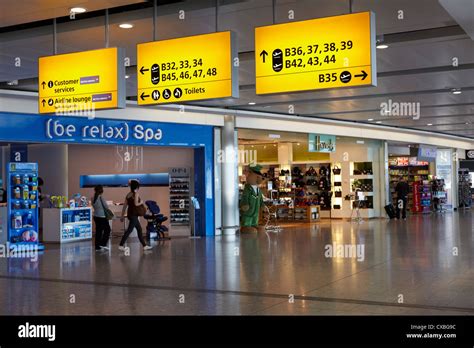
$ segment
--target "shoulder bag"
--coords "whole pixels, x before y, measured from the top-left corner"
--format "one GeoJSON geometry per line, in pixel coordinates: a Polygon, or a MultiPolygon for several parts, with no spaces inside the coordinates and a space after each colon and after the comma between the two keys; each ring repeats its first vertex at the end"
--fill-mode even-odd
{"type": "Polygon", "coordinates": [[[100,196],[100,198],[101,204],[105,214],[105,218],[108,220],[112,220],[114,217],[114,213],[109,209],[105,207],[102,200],[102,196],[100,196]]]}

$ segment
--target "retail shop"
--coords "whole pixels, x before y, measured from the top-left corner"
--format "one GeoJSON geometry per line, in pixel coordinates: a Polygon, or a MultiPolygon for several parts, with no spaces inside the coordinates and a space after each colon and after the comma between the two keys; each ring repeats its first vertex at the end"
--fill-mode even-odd
{"type": "Polygon", "coordinates": [[[396,201],[395,186],[401,177],[410,185],[407,208],[408,212],[426,214],[436,212],[452,211],[460,207],[470,207],[465,194],[464,185],[470,184],[467,177],[457,170],[456,151],[453,149],[415,144],[393,144],[388,146],[389,156],[389,180],[390,192],[394,205],[396,201]]]}
{"type": "Polygon", "coordinates": [[[262,172],[267,176],[265,195],[271,200],[268,204],[275,211],[277,219],[283,222],[313,222],[323,218],[371,218],[384,216],[383,207],[384,176],[383,141],[329,135],[264,131],[241,129],[239,133],[239,144],[240,164],[239,168],[240,188],[245,181],[245,165],[254,162],[263,166],[262,172]]]}
{"type": "MultiPolygon", "coordinates": [[[[155,201],[168,220],[162,223],[169,229],[169,236],[214,235],[213,160],[213,127],[196,125],[75,117],[42,116],[31,114],[0,113],[0,138],[2,142],[2,177],[4,185],[8,192],[7,204],[1,208],[3,228],[2,242],[18,243],[37,242],[37,232],[42,224],[44,242],[65,242],[92,238],[92,227],[90,201],[94,185],[104,185],[104,195],[115,214],[112,224],[114,233],[125,228],[119,219],[129,180],[136,179],[141,183],[140,195],[144,201],[155,201]],[[46,198],[40,203],[38,199],[38,187],[46,198]],[[196,198],[192,205],[192,197],[196,198]]],[[[145,232],[147,221],[142,221],[142,227],[145,232]]]]}

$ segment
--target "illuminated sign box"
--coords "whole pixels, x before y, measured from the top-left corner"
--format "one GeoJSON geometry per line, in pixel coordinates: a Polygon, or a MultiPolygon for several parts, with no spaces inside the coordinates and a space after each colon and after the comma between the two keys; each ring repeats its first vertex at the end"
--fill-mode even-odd
{"type": "Polygon", "coordinates": [[[53,113],[88,112],[100,109],[125,108],[126,101],[124,55],[122,50],[117,48],[102,49],[43,57],[39,57],[39,113],[53,113]]]}
{"type": "Polygon", "coordinates": [[[232,32],[228,31],[139,44],[137,44],[137,100],[139,105],[159,104],[232,97],[237,98],[239,94],[238,81],[238,64],[234,64],[233,59],[237,57],[237,47],[235,43],[235,36],[232,32]]]}
{"type": "Polygon", "coordinates": [[[345,87],[368,86],[376,86],[376,52],[375,15],[371,12],[358,13],[261,27],[255,28],[256,94],[263,94],[281,93],[345,87]]]}
{"type": "Polygon", "coordinates": [[[330,135],[308,134],[308,152],[336,152],[336,136],[330,135]]]}

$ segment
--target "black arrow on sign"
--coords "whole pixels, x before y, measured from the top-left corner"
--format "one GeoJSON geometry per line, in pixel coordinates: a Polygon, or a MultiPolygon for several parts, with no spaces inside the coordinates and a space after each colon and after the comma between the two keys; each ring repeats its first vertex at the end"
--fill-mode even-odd
{"type": "Polygon", "coordinates": [[[45,107],[45,103],[46,103],[45,99],[42,100],[43,107],[45,107]]]}
{"type": "Polygon", "coordinates": [[[143,91],[142,94],[140,96],[141,99],[144,100],[146,100],[144,99],[150,97],[150,95],[145,95],[143,91]]]}
{"type": "Polygon", "coordinates": [[[262,56],[263,62],[264,63],[265,63],[265,59],[268,54],[268,51],[267,53],[264,49],[260,54],[261,58],[262,56]]]}
{"type": "Polygon", "coordinates": [[[363,70],[362,69],[362,74],[356,75],[353,76],[356,77],[362,77],[361,81],[362,80],[366,80],[364,79],[369,75],[363,70]]]}
{"type": "Polygon", "coordinates": [[[44,81],[41,83],[44,90],[46,83],[44,81]]]}
{"type": "Polygon", "coordinates": [[[142,66],[140,70],[141,74],[143,75],[145,71],[149,71],[149,69],[146,69],[142,66]]]}

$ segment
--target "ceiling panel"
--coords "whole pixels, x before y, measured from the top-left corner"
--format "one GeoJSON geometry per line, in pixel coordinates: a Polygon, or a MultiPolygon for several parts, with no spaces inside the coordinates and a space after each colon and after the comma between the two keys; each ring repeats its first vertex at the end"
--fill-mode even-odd
{"type": "MultiPolygon", "coordinates": [[[[387,50],[377,50],[378,86],[263,96],[255,96],[254,37],[254,27],[271,24],[273,20],[272,0],[220,0],[218,30],[233,30],[237,34],[240,57],[239,83],[241,87],[240,99],[211,100],[192,104],[216,107],[223,107],[288,114],[290,105],[296,114],[362,122],[372,119],[386,125],[424,129],[472,137],[471,125],[474,121],[474,42],[461,32],[452,33],[439,28],[457,26],[456,22],[437,0],[352,0],[354,12],[372,10],[377,14],[377,35],[384,34],[387,39],[397,37],[387,50]],[[408,116],[399,117],[380,115],[381,103],[389,101],[404,103],[420,103],[420,119],[414,120],[408,116]],[[464,92],[460,95],[452,95],[451,88],[461,88],[464,92]],[[427,38],[420,39],[419,32],[428,33],[427,38]],[[403,11],[403,19],[398,18],[399,10],[403,11]],[[460,66],[453,66],[453,57],[460,66]],[[255,106],[247,105],[255,101],[255,106]]],[[[0,81],[20,80],[17,89],[36,90],[37,60],[39,56],[52,54],[53,44],[52,25],[32,29],[0,34],[0,81]],[[21,58],[22,63],[20,67],[13,66],[17,57],[21,58]]],[[[216,30],[215,0],[187,0],[158,7],[156,36],[158,40],[212,32],[216,30]],[[185,19],[180,19],[178,14],[181,9],[185,12],[185,19]]],[[[111,14],[109,18],[110,46],[123,47],[133,66],[136,62],[136,44],[153,40],[152,7],[111,14]],[[124,30],[117,26],[125,21],[134,24],[134,29],[124,30]]],[[[104,16],[77,20],[58,24],[58,54],[105,47],[104,16]]],[[[349,0],[276,0],[275,14],[277,23],[288,22],[288,11],[294,11],[295,20],[299,20],[344,14],[349,12],[349,0]]],[[[24,14],[25,22],[30,18],[41,18],[41,14],[33,11],[49,9],[50,16],[69,8],[73,1],[32,0],[37,10],[13,9],[6,15],[10,18],[24,14]]],[[[127,96],[136,97],[136,75],[133,67],[128,69],[127,96]]],[[[112,6],[111,1],[98,1],[75,2],[90,9],[112,6]]],[[[114,7],[141,1],[113,1],[114,7]]],[[[12,5],[12,1],[0,0],[0,5],[12,5]]],[[[471,16],[474,22],[474,12],[471,16]]]]}
{"type": "Polygon", "coordinates": [[[0,27],[4,27],[54,18],[68,16],[72,7],[80,6],[86,8],[89,12],[104,9],[145,2],[145,0],[29,0],[25,1],[5,0],[0,0],[0,27]]]}

